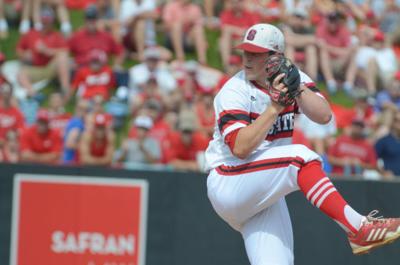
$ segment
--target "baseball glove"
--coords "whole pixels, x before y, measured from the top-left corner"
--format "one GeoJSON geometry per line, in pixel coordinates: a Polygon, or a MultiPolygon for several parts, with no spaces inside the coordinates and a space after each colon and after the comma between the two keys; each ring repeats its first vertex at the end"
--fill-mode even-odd
{"type": "Polygon", "coordinates": [[[267,80],[269,84],[269,93],[272,100],[283,106],[288,106],[294,104],[295,98],[299,96],[302,91],[300,89],[300,74],[296,66],[288,59],[282,55],[278,54],[269,56],[266,62],[267,80]],[[287,92],[282,92],[274,88],[272,84],[275,78],[284,72],[285,76],[280,81],[288,88],[287,92]]]}

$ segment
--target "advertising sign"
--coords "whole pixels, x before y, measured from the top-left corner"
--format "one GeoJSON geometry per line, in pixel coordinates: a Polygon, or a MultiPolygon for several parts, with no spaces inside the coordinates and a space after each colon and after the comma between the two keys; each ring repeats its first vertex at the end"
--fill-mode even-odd
{"type": "Polygon", "coordinates": [[[14,181],[12,236],[10,265],[145,265],[146,228],[147,216],[148,182],[144,180],[79,177],[43,175],[17,174],[14,181]]]}

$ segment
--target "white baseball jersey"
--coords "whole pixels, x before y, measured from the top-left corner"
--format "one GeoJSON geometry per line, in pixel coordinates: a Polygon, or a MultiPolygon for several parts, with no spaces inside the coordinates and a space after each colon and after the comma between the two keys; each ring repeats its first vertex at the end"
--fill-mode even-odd
{"type": "MultiPolygon", "coordinates": [[[[213,138],[206,151],[206,170],[214,169],[223,164],[228,165],[236,165],[245,163],[253,160],[251,155],[245,161],[234,156],[231,151],[232,143],[228,141],[230,135],[237,130],[246,126],[258,117],[271,103],[267,90],[260,87],[254,82],[246,80],[244,71],[240,71],[227,82],[216,96],[214,100],[214,106],[216,117],[216,123],[213,138]]],[[[260,151],[273,146],[287,145],[292,143],[292,138],[294,122],[294,115],[299,112],[297,105],[286,107],[279,115],[273,126],[268,133],[264,141],[253,153],[260,151]]],[[[311,89],[315,88],[313,81],[303,72],[300,71],[301,82],[311,89]]]]}
{"type": "MultiPolygon", "coordinates": [[[[217,214],[232,227],[242,233],[249,260],[252,265],[293,265],[294,261],[293,250],[293,238],[290,218],[284,196],[298,189],[297,178],[298,172],[304,164],[314,160],[320,160],[318,155],[304,146],[291,144],[293,131],[295,113],[299,111],[297,105],[289,106],[281,112],[262,143],[244,160],[238,158],[233,155],[231,150],[238,130],[248,125],[262,113],[271,102],[267,91],[259,87],[254,83],[245,79],[245,73],[241,71],[229,80],[215,97],[214,104],[216,115],[216,123],[214,137],[206,151],[206,165],[210,171],[207,181],[208,196],[217,214]]],[[[300,71],[301,82],[311,89],[315,86],[309,77],[300,71]]]]}

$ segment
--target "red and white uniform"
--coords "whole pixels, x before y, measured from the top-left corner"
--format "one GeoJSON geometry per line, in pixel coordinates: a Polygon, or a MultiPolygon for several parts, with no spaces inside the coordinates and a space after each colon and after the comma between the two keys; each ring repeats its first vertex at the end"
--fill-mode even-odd
{"type": "MultiPolygon", "coordinates": [[[[206,167],[210,172],[207,180],[208,196],[216,212],[235,229],[242,233],[247,251],[251,264],[268,264],[293,265],[293,240],[291,223],[284,196],[298,189],[297,177],[299,169],[306,163],[315,160],[322,161],[317,154],[304,146],[292,144],[294,115],[300,111],[296,104],[286,108],[280,113],[271,129],[265,136],[265,140],[245,159],[239,159],[232,154],[232,150],[238,130],[252,123],[271,103],[267,90],[261,88],[251,81],[246,80],[243,70],[228,80],[213,101],[216,115],[216,125],[213,138],[206,151],[206,167]],[[259,227],[268,227],[268,231],[259,227]]],[[[313,90],[314,85],[311,79],[301,71],[301,82],[313,90]]],[[[325,198],[315,198],[315,204],[322,203],[325,198]]]]}

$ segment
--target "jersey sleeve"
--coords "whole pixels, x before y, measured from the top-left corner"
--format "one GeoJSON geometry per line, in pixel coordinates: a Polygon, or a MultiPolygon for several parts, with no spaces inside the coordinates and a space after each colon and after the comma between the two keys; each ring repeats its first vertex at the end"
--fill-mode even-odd
{"type": "Polygon", "coordinates": [[[312,91],[321,97],[325,98],[321,93],[319,89],[317,88],[316,84],[308,75],[301,71],[300,72],[300,82],[312,91]]]}
{"type": "Polygon", "coordinates": [[[218,129],[226,144],[227,136],[241,128],[246,127],[251,121],[249,107],[249,96],[245,92],[234,87],[229,86],[235,83],[231,82],[228,82],[216,97],[214,101],[214,106],[218,128],[218,129]]]}

